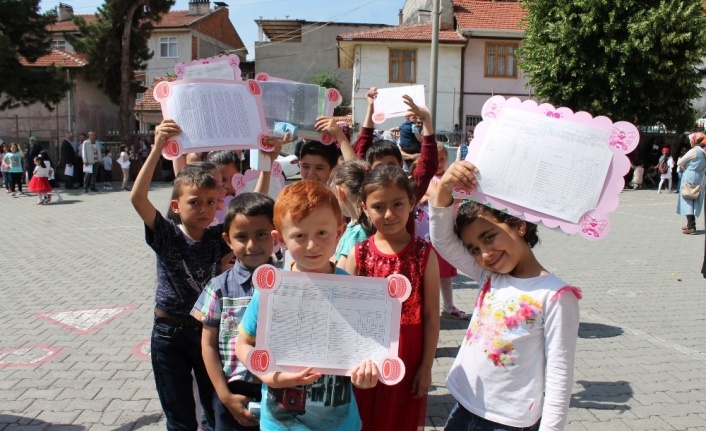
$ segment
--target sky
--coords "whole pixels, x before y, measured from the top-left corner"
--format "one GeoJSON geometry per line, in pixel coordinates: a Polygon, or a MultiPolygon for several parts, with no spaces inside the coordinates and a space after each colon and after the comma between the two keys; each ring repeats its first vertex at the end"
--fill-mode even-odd
{"type": "MultiPolygon", "coordinates": [[[[397,24],[399,10],[404,4],[404,0],[354,0],[342,1],[320,0],[221,0],[229,6],[231,21],[249,51],[248,60],[254,59],[254,44],[259,36],[255,19],[299,19],[311,21],[327,21],[360,23],[397,24]]],[[[43,11],[53,9],[61,2],[72,6],[75,14],[90,14],[95,13],[97,9],[103,2],[99,0],[41,0],[40,5],[43,11]]],[[[188,10],[188,0],[177,0],[172,10],[188,10]]]]}

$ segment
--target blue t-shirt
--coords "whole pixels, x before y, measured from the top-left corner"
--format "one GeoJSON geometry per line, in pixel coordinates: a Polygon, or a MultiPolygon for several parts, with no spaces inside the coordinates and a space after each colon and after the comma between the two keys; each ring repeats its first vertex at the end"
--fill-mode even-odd
{"type": "Polygon", "coordinates": [[[405,153],[410,154],[417,154],[421,152],[421,142],[418,141],[414,133],[419,133],[417,126],[413,122],[409,121],[405,121],[399,128],[400,138],[399,145],[405,153]]]}
{"type": "Polygon", "coordinates": [[[338,261],[343,256],[348,256],[351,249],[358,243],[368,238],[368,236],[361,225],[352,221],[348,223],[346,230],[340,239],[335,254],[335,260],[338,261]]]}
{"type": "MultiPolygon", "coordinates": [[[[349,376],[323,375],[320,379],[310,385],[279,389],[270,389],[263,383],[262,392],[260,426],[263,431],[357,431],[361,429],[362,425],[349,376]]],[[[256,290],[241,321],[241,330],[250,337],[254,338],[256,333],[260,293],[256,290]]],[[[337,267],[334,274],[343,275],[348,274],[337,267]]]]}
{"type": "Polygon", "coordinates": [[[222,237],[223,225],[219,224],[207,228],[198,242],[187,237],[173,221],[166,219],[157,211],[154,223],[154,231],[145,226],[145,241],[156,252],[157,274],[156,307],[166,312],[181,317],[190,318],[190,313],[200,294],[211,279],[215,277],[221,273],[221,259],[231,251],[222,237]]]}

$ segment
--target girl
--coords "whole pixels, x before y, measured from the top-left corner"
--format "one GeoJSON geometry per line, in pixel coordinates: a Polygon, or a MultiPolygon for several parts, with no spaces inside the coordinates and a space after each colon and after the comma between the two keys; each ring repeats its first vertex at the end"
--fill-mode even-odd
{"type": "Polygon", "coordinates": [[[37,194],[38,198],[37,205],[44,205],[47,200],[47,196],[52,190],[52,188],[48,181],[50,170],[46,165],[41,156],[34,157],[35,170],[34,168],[33,175],[28,185],[29,191],[37,194]]]}
{"type": "Polygon", "coordinates": [[[351,219],[347,226],[346,230],[339,241],[335,255],[336,264],[340,269],[345,269],[348,255],[354,245],[366,239],[371,233],[365,222],[365,215],[360,209],[362,186],[364,178],[369,166],[364,160],[350,160],[338,166],[332,175],[332,189],[340,204],[343,216],[351,219]]]}
{"type": "Polygon", "coordinates": [[[363,182],[361,197],[365,214],[377,231],[372,236],[354,247],[354,258],[346,259],[346,272],[362,276],[383,277],[396,273],[405,275],[411,281],[412,291],[410,298],[403,302],[399,342],[399,357],[404,362],[406,371],[403,380],[395,386],[378,385],[372,389],[354,391],[365,431],[393,430],[400,431],[415,431],[425,423],[426,392],[431,383],[431,371],[440,329],[439,314],[439,275],[436,254],[428,243],[408,233],[406,226],[414,198],[413,186],[402,169],[394,166],[381,165],[367,173],[363,182]]]}
{"type": "MultiPolygon", "coordinates": [[[[436,191],[438,183],[445,171],[448,157],[448,152],[443,143],[437,143],[439,166],[430,183],[426,193],[419,202],[416,232],[418,236],[429,242],[429,215],[428,200],[436,191]]],[[[453,279],[457,274],[456,268],[437,255],[439,266],[441,295],[443,304],[441,315],[443,317],[462,320],[468,320],[469,316],[454,305],[453,298],[453,279]]]]}
{"type": "MultiPolygon", "coordinates": [[[[59,191],[60,185],[55,179],[55,171],[52,166],[51,160],[47,151],[43,150],[40,154],[40,156],[49,170],[49,174],[48,179],[49,183],[52,188],[52,193],[57,195],[58,202],[62,202],[64,200],[59,191]]],[[[45,203],[49,203],[51,200],[51,194],[48,194],[45,203]]]]}
{"type": "Polygon", "coordinates": [[[672,172],[675,164],[673,158],[671,157],[669,149],[665,147],[662,150],[662,155],[659,160],[657,167],[658,171],[660,175],[660,181],[658,187],[658,194],[660,194],[663,185],[665,181],[668,181],[668,193],[672,193],[672,172]]]}
{"type": "Polygon", "coordinates": [[[0,146],[0,172],[2,176],[3,180],[3,186],[6,190],[7,193],[10,193],[10,182],[9,165],[5,162],[4,157],[8,152],[8,149],[5,143],[1,143],[0,146]]]}
{"type": "Polygon", "coordinates": [[[497,431],[522,429],[532,431],[541,430],[561,430],[565,428],[573,380],[573,374],[579,319],[580,289],[570,286],[546,270],[537,260],[531,249],[538,243],[537,226],[486,206],[470,201],[460,207],[454,228],[452,191],[456,185],[470,190],[475,189],[477,169],[470,162],[462,161],[451,165],[439,182],[431,206],[431,239],[436,250],[453,265],[476,280],[482,286],[467,333],[447,378],[446,386],[458,402],[451,412],[444,430],[490,429],[497,431]]]}
{"type": "Polygon", "coordinates": [[[25,155],[21,148],[15,143],[12,143],[10,147],[10,152],[6,153],[4,157],[4,161],[7,166],[9,166],[10,182],[10,191],[13,197],[17,195],[15,191],[17,187],[19,193],[23,195],[22,186],[22,173],[23,175],[22,160],[25,155]]]}
{"type": "Polygon", "coordinates": [[[225,190],[225,194],[223,202],[223,208],[219,207],[216,213],[215,219],[219,223],[223,223],[225,215],[225,209],[228,205],[235,195],[235,190],[232,184],[232,180],[233,176],[239,173],[239,168],[240,162],[234,150],[220,150],[207,153],[206,161],[215,164],[222,178],[225,190]]]}
{"type": "Polygon", "coordinates": [[[122,180],[121,191],[130,191],[127,185],[129,178],[129,174],[131,162],[125,145],[120,146],[120,154],[117,161],[121,168],[122,174],[122,180]]]}

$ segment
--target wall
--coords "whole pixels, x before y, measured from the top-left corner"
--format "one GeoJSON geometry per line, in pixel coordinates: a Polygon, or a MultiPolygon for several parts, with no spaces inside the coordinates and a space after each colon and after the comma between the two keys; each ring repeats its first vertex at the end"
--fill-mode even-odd
{"type": "Polygon", "coordinates": [[[311,31],[322,24],[314,23],[312,27],[303,27],[302,32],[312,31],[307,34],[302,34],[301,42],[285,42],[281,43],[259,42],[255,43],[255,73],[265,72],[272,76],[303,82],[309,82],[311,77],[319,72],[330,71],[334,73],[342,83],[340,90],[344,100],[350,100],[352,88],[352,69],[338,69],[338,53],[336,36],[345,33],[364,31],[380,27],[367,25],[330,25],[311,31]]]}
{"type": "Polygon", "coordinates": [[[187,29],[179,30],[163,30],[155,29],[148,41],[148,48],[154,52],[154,56],[149,60],[146,72],[147,76],[145,82],[151,83],[153,78],[165,76],[168,74],[174,74],[174,67],[177,62],[192,61],[191,40],[191,31],[187,29]],[[177,50],[178,58],[160,58],[160,38],[164,37],[177,37],[177,50]]]}
{"type": "MultiPolygon", "coordinates": [[[[354,67],[354,76],[352,84],[354,88],[353,110],[354,122],[359,124],[363,123],[367,107],[367,101],[365,97],[370,87],[375,86],[379,88],[404,85],[389,83],[389,48],[393,47],[406,48],[417,48],[417,84],[424,84],[427,90],[427,101],[428,95],[430,68],[430,44],[398,43],[388,44],[361,44],[356,51],[356,59],[354,67]]],[[[460,100],[462,45],[440,45],[439,54],[436,131],[448,131],[453,130],[453,126],[460,121],[458,116],[460,100]]],[[[398,126],[403,122],[405,118],[399,117],[384,122],[375,126],[376,129],[386,130],[398,126]]]]}
{"type": "MultiPolygon", "coordinates": [[[[463,119],[467,115],[480,115],[482,107],[486,100],[493,95],[502,95],[506,97],[518,97],[522,100],[526,100],[529,96],[529,88],[525,87],[527,81],[522,71],[518,69],[518,78],[485,78],[485,44],[488,39],[470,39],[465,52],[464,67],[464,92],[463,119]],[[466,94],[468,93],[481,93],[479,94],[466,94]]],[[[499,40],[492,40],[493,43],[499,40]]]]}

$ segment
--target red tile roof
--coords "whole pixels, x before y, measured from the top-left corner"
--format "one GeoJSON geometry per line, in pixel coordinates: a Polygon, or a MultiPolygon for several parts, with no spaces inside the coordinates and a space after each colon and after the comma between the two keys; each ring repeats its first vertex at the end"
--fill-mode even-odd
{"type": "Polygon", "coordinates": [[[161,104],[154,99],[154,89],[157,84],[163,81],[168,81],[170,82],[176,80],[176,77],[155,77],[152,82],[148,89],[144,92],[143,97],[138,101],[136,101],[135,108],[136,111],[161,111],[161,104]]]}
{"type": "MultiPolygon", "coordinates": [[[[350,41],[421,41],[431,42],[431,23],[419,23],[397,26],[387,27],[376,29],[350,33],[341,34],[337,36],[337,40],[350,41]]],[[[440,43],[465,43],[466,39],[455,31],[451,30],[440,31],[439,40],[440,43]]]]}
{"type": "Polygon", "coordinates": [[[24,58],[20,59],[20,63],[25,66],[36,67],[44,67],[52,65],[60,66],[66,68],[81,68],[87,65],[88,61],[86,56],[81,54],[68,52],[64,50],[53,48],[51,53],[41,57],[33,63],[31,63],[24,58]]]}
{"type": "MultiPolygon", "coordinates": [[[[189,15],[189,12],[185,10],[171,11],[164,15],[161,21],[154,24],[155,28],[185,28],[190,26],[207,16],[217,11],[217,8],[206,15],[189,15]]],[[[58,22],[48,28],[50,32],[60,32],[64,31],[69,32],[74,32],[78,30],[78,27],[74,24],[72,20],[67,20],[58,22]]],[[[94,14],[76,15],[84,18],[88,24],[94,23],[98,20],[94,14]]]]}
{"type": "Polygon", "coordinates": [[[526,13],[520,2],[512,1],[470,0],[454,0],[454,12],[458,25],[459,31],[472,30],[501,30],[524,31],[524,26],[522,21],[526,13]]]}

